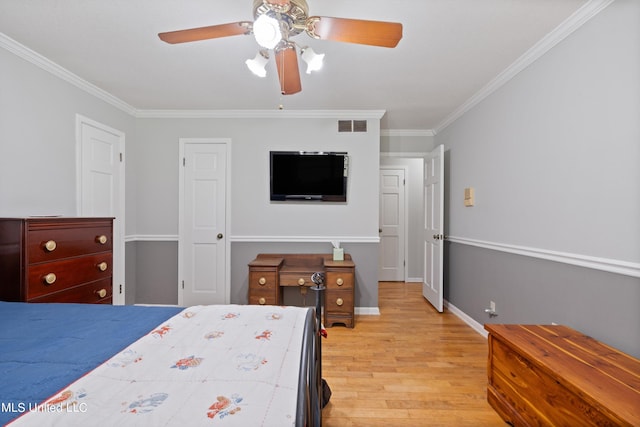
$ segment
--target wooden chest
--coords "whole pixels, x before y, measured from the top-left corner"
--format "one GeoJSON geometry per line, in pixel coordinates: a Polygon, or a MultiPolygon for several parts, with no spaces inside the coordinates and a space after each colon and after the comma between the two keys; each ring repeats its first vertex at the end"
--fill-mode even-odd
{"type": "Polygon", "coordinates": [[[43,302],[112,303],[112,218],[85,218],[54,217],[50,218],[0,218],[0,300],[10,301],[43,302]]]}
{"type": "Polygon", "coordinates": [[[565,326],[555,325],[509,325],[487,324],[484,328],[489,331],[488,388],[488,401],[504,420],[516,426],[640,426],[640,361],[565,326]]]}

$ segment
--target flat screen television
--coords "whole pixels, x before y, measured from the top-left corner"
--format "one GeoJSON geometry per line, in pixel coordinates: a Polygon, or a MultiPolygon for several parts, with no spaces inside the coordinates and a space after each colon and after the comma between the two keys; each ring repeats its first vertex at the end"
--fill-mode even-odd
{"type": "Polygon", "coordinates": [[[348,156],[347,152],[319,152],[297,151],[270,151],[270,201],[313,201],[346,202],[347,198],[348,156]]]}

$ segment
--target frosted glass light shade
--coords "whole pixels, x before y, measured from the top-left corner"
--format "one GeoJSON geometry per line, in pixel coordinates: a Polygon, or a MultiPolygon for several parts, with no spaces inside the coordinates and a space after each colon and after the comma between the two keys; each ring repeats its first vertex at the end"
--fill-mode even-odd
{"type": "Polygon", "coordinates": [[[257,18],[253,24],[253,32],[256,40],[259,45],[267,49],[272,49],[279,43],[282,38],[282,35],[279,21],[272,17],[266,14],[262,14],[257,18]]]}

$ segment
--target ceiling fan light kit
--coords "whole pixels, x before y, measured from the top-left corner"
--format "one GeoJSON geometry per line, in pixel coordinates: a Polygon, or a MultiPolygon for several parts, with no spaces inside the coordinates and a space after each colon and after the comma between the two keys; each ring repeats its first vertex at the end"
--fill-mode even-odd
{"type": "MultiPolygon", "coordinates": [[[[392,48],[396,46],[402,37],[402,23],[317,16],[309,16],[307,0],[253,0],[254,22],[245,21],[162,33],[158,34],[161,40],[171,44],[190,42],[239,35],[253,34],[257,42],[262,48],[274,51],[282,94],[287,95],[301,92],[300,74],[297,57],[297,44],[289,39],[303,32],[315,39],[352,43],[392,48]]],[[[301,57],[307,64],[306,74],[319,70],[322,66],[324,54],[317,54],[309,47],[304,47],[299,49],[301,57]]],[[[261,50],[255,58],[246,60],[246,64],[253,73],[261,77],[266,76],[266,66],[269,56],[267,51],[261,50]]]]}
{"type": "Polygon", "coordinates": [[[302,47],[300,51],[302,59],[307,63],[307,68],[306,73],[309,74],[314,71],[319,71],[322,67],[325,54],[319,54],[315,53],[311,47],[302,47]]]}
{"type": "Polygon", "coordinates": [[[283,39],[282,34],[283,32],[280,25],[280,21],[274,17],[270,16],[267,14],[262,14],[253,22],[253,32],[257,43],[261,46],[267,49],[273,49],[283,39]]]}
{"type": "Polygon", "coordinates": [[[266,77],[267,72],[265,67],[268,62],[269,58],[267,50],[261,50],[256,54],[255,58],[246,60],[245,63],[249,69],[252,73],[259,77],[266,77]]]}

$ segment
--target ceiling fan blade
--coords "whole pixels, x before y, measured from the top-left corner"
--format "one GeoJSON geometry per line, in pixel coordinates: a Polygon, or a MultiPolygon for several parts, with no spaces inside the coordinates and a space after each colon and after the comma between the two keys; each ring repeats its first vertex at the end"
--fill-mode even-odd
{"type": "Polygon", "coordinates": [[[295,45],[291,44],[276,50],[275,55],[276,64],[281,88],[281,93],[284,95],[289,95],[297,93],[301,91],[301,83],[296,50],[295,45]]]}
{"type": "Polygon", "coordinates": [[[395,47],[401,39],[403,28],[401,23],[329,17],[322,17],[314,16],[307,19],[307,32],[311,37],[320,39],[385,47],[395,47]]]}
{"type": "Polygon", "coordinates": [[[196,28],[160,33],[158,35],[160,39],[168,43],[172,44],[190,42],[218,38],[238,35],[249,34],[252,28],[252,22],[246,21],[196,28]]]}

